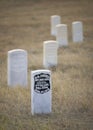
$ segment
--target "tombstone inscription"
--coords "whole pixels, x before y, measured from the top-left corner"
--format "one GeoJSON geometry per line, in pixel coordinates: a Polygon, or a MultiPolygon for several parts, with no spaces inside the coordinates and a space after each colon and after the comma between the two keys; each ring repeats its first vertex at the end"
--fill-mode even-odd
{"type": "Polygon", "coordinates": [[[40,114],[44,113],[47,114],[51,112],[51,90],[52,92],[51,87],[51,72],[48,70],[34,70],[36,71],[31,71],[31,102],[32,106],[31,104],[32,109],[32,113],[33,115],[36,114],[40,114]]]}

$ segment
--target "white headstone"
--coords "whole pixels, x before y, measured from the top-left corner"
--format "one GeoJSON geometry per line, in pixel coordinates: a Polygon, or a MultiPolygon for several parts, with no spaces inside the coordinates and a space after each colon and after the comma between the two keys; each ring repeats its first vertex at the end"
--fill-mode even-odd
{"type": "Polygon", "coordinates": [[[48,70],[34,70],[36,71],[31,71],[31,105],[32,111],[31,109],[32,115],[37,114],[48,114],[51,112],[52,102],[51,104],[52,100],[51,102],[52,98],[51,93],[52,89],[51,84],[51,72],[48,70]]]}
{"type": "Polygon", "coordinates": [[[8,85],[10,86],[14,86],[18,85],[23,86],[27,86],[27,52],[24,50],[20,49],[16,49],[14,50],[8,51],[8,85]]]}
{"type": "Polygon", "coordinates": [[[60,16],[56,15],[52,15],[54,16],[51,16],[51,35],[56,36],[56,25],[60,24],[61,23],[61,19],[60,16]]]}
{"type": "Polygon", "coordinates": [[[56,39],[58,43],[58,47],[65,46],[69,45],[68,44],[68,39],[67,26],[66,24],[59,24],[57,25],[56,26],[56,30],[57,32],[56,39]]]}
{"type": "Polygon", "coordinates": [[[57,65],[57,57],[58,43],[55,41],[52,40],[48,41],[44,41],[43,48],[43,64],[45,68],[52,67],[57,65]]]}
{"type": "Polygon", "coordinates": [[[72,24],[72,34],[73,42],[83,42],[83,27],[82,22],[78,21],[74,22],[72,24]]]}

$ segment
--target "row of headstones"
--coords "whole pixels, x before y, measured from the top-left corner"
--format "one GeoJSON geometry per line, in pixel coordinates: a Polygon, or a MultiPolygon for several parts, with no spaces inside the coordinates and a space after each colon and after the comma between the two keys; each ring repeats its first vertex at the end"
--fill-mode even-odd
{"type": "MultiPolygon", "coordinates": [[[[36,70],[31,72],[31,99],[32,114],[37,113],[50,113],[51,111],[51,105],[52,107],[51,99],[52,95],[51,94],[51,71],[49,70],[36,70]]],[[[27,70],[28,66],[27,55],[27,51],[20,49],[16,49],[8,52],[8,85],[10,86],[14,86],[18,85],[23,86],[27,86],[27,70]]],[[[59,41],[64,45],[67,45],[67,26],[60,24],[55,28],[59,28],[55,31],[59,30],[59,33],[56,34],[58,40],[56,41],[46,41],[44,42],[43,55],[43,64],[45,68],[47,68],[51,66],[56,66],[57,64],[57,53],[59,41]],[[62,43],[64,40],[64,44],[62,43]]],[[[57,24],[57,19],[53,22],[57,24]]],[[[54,34],[53,31],[52,34],[54,34]]],[[[77,28],[79,28],[78,26],[77,28]]]]}
{"type": "MultiPolygon", "coordinates": [[[[61,21],[61,17],[58,15],[55,15],[51,16],[51,35],[56,36],[56,40],[58,43],[58,47],[63,46],[67,46],[68,44],[68,33],[67,24],[62,24],[61,21]]],[[[72,36],[73,42],[77,42],[75,43],[79,42],[83,42],[83,25],[81,21],[74,21],[76,22],[72,22],[72,36]]]]}

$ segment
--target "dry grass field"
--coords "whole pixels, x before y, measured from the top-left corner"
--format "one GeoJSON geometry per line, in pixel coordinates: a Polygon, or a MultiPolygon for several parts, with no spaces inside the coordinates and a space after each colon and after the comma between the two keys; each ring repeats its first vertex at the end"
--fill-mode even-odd
{"type": "Polygon", "coordinates": [[[93,0],[0,0],[0,130],[93,130],[93,0]],[[62,19],[62,23],[68,24],[69,46],[67,47],[62,47],[58,49],[58,63],[57,67],[50,68],[52,75],[52,113],[49,115],[39,115],[31,116],[31,110],[30,103],[31,105],[30,92],[30,71],[38,69],[43,69],[43,41],[55,39],[55,37],[51,36],[50,31],[50,19],[51,15],[60,15],[62,19]],[[28,54],[28,86],[26,89],[19,86],[10,89],[7,85],[7,51],[14,49],[18,49],[18,48],[27,50],[28,54]],[[84,29],[84,43],[72,43],[72,37],[71,26],[73,21],[82,21],[84,29]]]}

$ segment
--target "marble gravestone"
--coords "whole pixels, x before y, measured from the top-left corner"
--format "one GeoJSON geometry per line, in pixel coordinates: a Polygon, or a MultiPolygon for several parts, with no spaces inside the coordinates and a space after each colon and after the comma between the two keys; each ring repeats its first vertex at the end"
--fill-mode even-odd
{"type": "Polygon", "coordinates": [[[37,114],[47,114],[51,113],[52,101],[51,102],[52,97],[51,94],[52,90],[51,83],[51,71],[49,70],[34,70],[36,71],[31,71],[31,111],[32,115],[37,114]]]}
{"type": "Polygon", "coordinates": [[[74,22],[72,22],[72,36],[73,42],[83,42],[83,27],[82,22],[78,21],[74,22]]]}
{"type": "Polygon", "coordinates": [[[24,50],[20,49],[16,49],[14,50],[8,51],[8,85],[10,86],[14,86],[18,85],[23,86],[27,86],[27,52],[24,50]]]}
{"type": "Polygon", "coordinates": [[[43,48],[43,65],[45,68],[52,67],[57,65],[57,57],[58,43],[56,41],[52,40],[48,41],[44,41],[43,48]]]}
{"type": "Polygon", "coordinates": [[[57,32],[56,39],[58,43],[58,47],[65,46],[69,45],[68,44],[68,39],[67,26],[66,24],[59,24],[57,25],[56,26],[56,30],[57,32]]]}
{"type": "Polygon", "coordinates": [[[51,15],[51,35],[56,36],[56,25],[60,24],[61,22],[61,17],[57,15],[53,15],[52,17],[51,15]]]}

